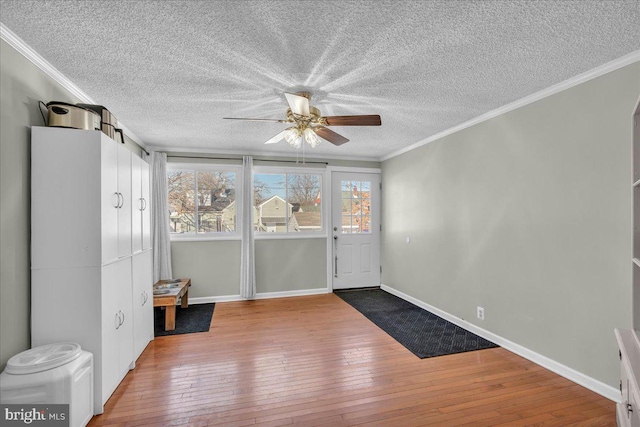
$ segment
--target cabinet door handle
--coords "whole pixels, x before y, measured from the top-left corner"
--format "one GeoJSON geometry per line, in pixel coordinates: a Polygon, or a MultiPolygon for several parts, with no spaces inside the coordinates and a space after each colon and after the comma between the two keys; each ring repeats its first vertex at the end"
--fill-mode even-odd
{"type": "Polygon", "coordinates": [[[631,415],[629,414],[633,412],[633,410],[632,405],[628,403],[627,403],[626,407],[627,411],[627,415],[631,415]]]}
{"type": "Polygon", "coordinates": [[[116,199],[114,204],[112,201],[113,206],[117,209],[121,206],[119,206],[120,202],[120,193],[116,192],[115,191],[114,195],[116,199]]]}
{"type": "Polygon", "coordinates": [[[122,320],[121,325],[124,324],[125,320],[125,313],[121,311],[120,312],[122,316],[122,320]]]}
{"type": "Polygon", "coordinates": [[[116,313],[115,316],[115,326],[116,330],[119,329],[119,328],[121,325],[119,313],[116,313]]]}
{"type": "Polygon", "coordinates": [[[124,197],[122,193],[119,193],[121,202],[120,203],[119,208],[122,208],[124,204],[124,197]]]}
{"type": "Polygon", "coordinates": [[[146,199],[142,198],[143,204],[143,209],[141,210],[146,210],[147,206],[147,202],[146,199]]]}

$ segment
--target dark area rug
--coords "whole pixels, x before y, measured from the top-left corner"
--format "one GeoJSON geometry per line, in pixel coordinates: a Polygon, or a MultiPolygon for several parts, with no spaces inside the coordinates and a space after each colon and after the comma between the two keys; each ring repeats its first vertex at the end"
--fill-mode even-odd
{"type": "Polygon", "coordinates": [[[367,289],[365,290],[355,290],[335,291],[335,294],[359,311],[366,317],[405,347],[420,358],[425,358],[497,347],[497,345],[470,332],[434,314],[398,297],[380,289],[367,289]]]}
{"type": "Polygon", "coordinates": [[[176,326],[174,330],[170,331],[165,331],[165,311],[158,307],[154,307],[154,337],[162,336],[183,334],[209,331],[215,304],[216,303],[209,303],[205,304],[196,304],[184,309],[179,306],[176,307],[176,326]]]}

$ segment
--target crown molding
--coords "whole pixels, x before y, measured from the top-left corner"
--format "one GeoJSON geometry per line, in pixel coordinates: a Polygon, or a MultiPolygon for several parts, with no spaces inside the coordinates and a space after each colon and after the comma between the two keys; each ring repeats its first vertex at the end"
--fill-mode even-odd
{"type": "MultiPolygon", "coordinates": [[[[213,149],[174,147],[155,146],[151,145],[146,149],[153,151],[165,152],[169,154],[185,153],[194,154],[213,155],[236,156],[250,155],[253,156],[261,156],[273,158],[280,158],[288,160],[292,160],[296,159],[295,153],[289,154],[281,152],[276,152],[261,150],[251,150],[253,151],[241,150],[213,149]]],[[[380,162],[379,157],[347,156],[335,156],[320,154],[309,154],[309,149],[303,154],[299,153],[297,157],[302,164],[304,160],[341,160],[352,161],[375,162],[380,162]]]]}
{"type": "MultiPolygon", "coordinates": [[[[0,21],[0,39],[3,40],[42,71],[83,103],[92,104],[100,104],[94,100],[39,54],[25,42],[2,23],[0,21]]],[[[146,149],[146,145],[128,128],[122,122],[118,121],[120,126],[128,137],[142,147],[146,149]]]]}
{"type": "Polygon", "coordinates": [[[571,78],[513,102],[488,112],[475,118],[455,126],[431,136],[409,146],[384,156],[378,160],[382,162],[410,151],[472,126],[545,98],[605,74],[636,62],[640,61],[640,49],[629,54],[571,78]]]}

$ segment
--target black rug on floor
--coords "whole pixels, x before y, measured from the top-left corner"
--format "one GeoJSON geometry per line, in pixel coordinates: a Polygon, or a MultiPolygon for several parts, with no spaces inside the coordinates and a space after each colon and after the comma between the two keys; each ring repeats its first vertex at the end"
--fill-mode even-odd
{"type": "Polygon", "coordinates": [[[335,291],[335,294],[351,305],[366,317],[418,357],[425,358],[496,347],[497,345],[474,334],[438,316],[396,296],[380,289],[369,289],[365,290],[357,290],[335,291]]]}
{"type": "Polygon", "coordinates": [[[179,306],[176,307],[176,314],[175,329],[170,331],[165,331],[165,311],[158,307],[154,307],[154,328],[155,326],[154,337],[200,332],[205,332],[209,331],[215,304],[216,303],[208,303],[206,304],[196,304],[184,309],[179,306]]]}

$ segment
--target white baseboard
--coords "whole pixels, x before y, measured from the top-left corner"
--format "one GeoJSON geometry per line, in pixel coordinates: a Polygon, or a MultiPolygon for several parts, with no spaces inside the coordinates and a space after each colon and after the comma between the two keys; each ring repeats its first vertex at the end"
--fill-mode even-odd
{"type": "MultiPolygon", "coordinates": [[[[331,292],[326,288],[320,288],[299,290],[283,291],[277,292],[257,293],[254,299],[256,300],[263,299],[278,298],[310,295],[325,294],[331,292]]],[[[214,296],[189,298],[189,304],[200,304],[221,302],[242,301],[247,300],[239,295],[214,296]]]]}
{"type": "Polygon", "coordinates": [[[621,395],[619,390],[540,354],[457,317],[397,290],[386,285],[382,284],[381,289],[399,297],[441,317],[456,325],[474,333],[479,336],[492,342],[559,375],[601,395],[617,403],[621,402],[621,395]]]}
{"type": "Polygon", "coordinates": [[[285,291],[275,292],[261,293],[257,293],[255,299],[262,299],[277,298],[290,297],[310,295],[325,294],[330,292],[325,286],[324,288],[320,288],[300,290],[285,291]]]}
{"type": "Polygon", "coordinates": [[[189,305],[194,304],[200,304],[213,303],[224,302],[239,301],[244,300],[238,295],[228,295],[224,296],[219,296],[197,297],[189,297],[189,305]]]}

